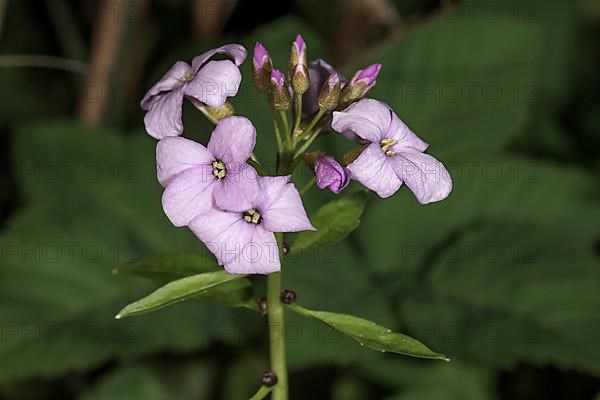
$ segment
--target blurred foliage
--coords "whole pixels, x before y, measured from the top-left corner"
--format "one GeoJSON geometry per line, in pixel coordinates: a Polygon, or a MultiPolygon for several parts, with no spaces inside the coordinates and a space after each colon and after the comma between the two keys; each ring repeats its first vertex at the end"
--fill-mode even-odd
{"type": "MultiPolygon", "coordinates": [[[[315,322],[288,312],[291,388],[294,398],[375,399],[547,399],[592,399],[600,390],[600,330],[599,195],[600,81],[598,77],[600,20],[592,2],[576,2],[489,0],[463,2],[441,9],[434,2],[393,1],[412,27],[399,38],[353,60],[353,68],[374,61],[385,64],[373,96],[389,102],[401,118],[431,146],[431,153],[448,165],[456,185],[449,200],[421,207],[406,188],[389,200],[369,200],[361,226],[343,242],[289,257],[284,286],[295,290],[304,306],[336,312],[348,312],[406,332],[451,357],[452,363],[412,360],[371,351],[315,322]]],[[[71,118],[55,119],[56,115],[72,115],[82,82],[62,72],[1,68],[0,77],[3,99],[0,120],[5,155],[2,204],[11,214],[0,237],[2,252],[0,262],[0,399],[80,398],[85,399],[237,399],[250,397],[267,365],[264,321],[251,311],[232,309],[210,302],[189,301],[143,317],[115,322],[114,315],[124,305],[150,292],[155,286],[143,280],[112,274],[112,269],[147,256],[206,251],[188,230],[173,228],[160,208],[161,187],[155,179],[154,141],[142,132],[141,113],[134,104],[113,104],[129,111],[119,127],[89,128],[71,118]]],[[[329,57],[333,2],[295,2],[304,19],[289,15],[256,28],[235,12],[231,20],[241,22],[219,39],[197,41],[180,22],[188,16],[186,1],[152,3],[152,12],[161,17],[145,31],[144,43],[149,59],[143,87],[148,87],[175,59],[187,59],[218,42],[240,41],[249,48],[259,39],[268,47],[277,65],[285,67],[291,40],[300,31],[308,43],[311,58],[329,57]]],[[[29,13],[46,22],[45,13],[24,1],[3,29],[2,53],[46,51],[58,46],[48,25],[33,23],[18,29],[29,13]]],[[[259,132],[257,154],[264,161],[273,162],[272,124],[266,101],[253,92],[249,62],[244,63],[241,93],[234,101],[238,113],[252,118],[259,132]]],[[[212,129],[190,106],[185,109],[186,126],[195,126],[190,135],[204,141],[212,129]]],[[[337,156],[348,150],[348,144],[329,134],[316,144],[337,156]]],[[[322,203],[336,197],[314,190],[305,201],[312,215],[322,203]]],[[[302,182],[310,178],[306,169],[300,166],[297,179],[302,182]]],[[[254,279],[260,296],[260,279],[254,279]]]]}

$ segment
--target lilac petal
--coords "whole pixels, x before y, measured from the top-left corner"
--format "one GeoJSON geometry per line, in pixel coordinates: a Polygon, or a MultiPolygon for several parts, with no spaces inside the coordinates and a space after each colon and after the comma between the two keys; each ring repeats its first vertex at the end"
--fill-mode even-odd
{"type": "Polygon", "coordinates": [[[166,137],[158,142],[156,152],[158,181],[165,188],[176,175],[192,167],[200,165],[211,165],[214,160],[214,156],[202,145],[196,142],[180,137],[166,137]]]}
{"type": "Polygon", "coordinates": [[[379,144],[370,144],[355,161],[351,163],[348,167],[352,174],[352,179],[358,181],[366,187],[374,191],[382,198],[386,198],[398,191],[402,184],[402,180],[398,177],[389,161],[390,157],[387,157],[383,152],[379,144]]]}
{"type": "Polygon", "coordinates": [[[181,88],[192,73],[191,67],[185,62],[177,61],[171,68],[147,93],[141,101],[141,107],[145,110],[149,110],[156,96],[181,88]]]}
{"type": "MultiPolygon", "coordinates": [[[[332,66],[322,59],[318,59],[310,63],[309,68],[310,87],[303,97],[303,109],[306,114],[314,114],[319,111],[318,99],[321,89],[329,77],[333,74],[337,72],[332,66]]],[[[343,85],[346,81],[342,76],[338,74],[343,85]]]]}
{"type": "Polygon", "coordinates": [[[256,226],[245,222],[241,213],[233,213],[211,208],[204,213],[199,215],[190,222],[189,227],[192,231],[207,247],[216,257],[220,265],[226,265],[234,261],[240,254],[241,248],[251,241],[256,226]]]}
{"type": "Polygon", "coordinates": [[[247,164],[244,164],[233,170],[228,169],[227,177],[217,182],[214,192],[214,198],[216,206],[224,210],[231,211],[241,212],[249,210],[253,208],[253,204],[257,198],[259,193],[258,176],[254,168],[247,164]]]}
{"type": "Polygon", "coordinates": [[[232,97],[236,95],[239,89],[242,77],[239,69],[232,61],[210,61],[199,70],[194,79],[185,86],[185,95],[193,98],[214,108],[220,107],[226,102],[228,97],[232,97]]]}
{"type": "Polygon", "coordinates": [[[271,273],[280,271],[281,267],[277,242],[274,234],[264,229],[260,225],[255,228],[252,238],[245,246],[241,246],[241,251],[238,257],[231,262],[225,265],[226,271],[231,274],[262,274],[266,275],[271,273]]]}
{"type": "Polygon", "coordinates": [[[188,169],[175,177],[165,190],[162,197],[162,203],[165,214],[175,226],[179,227],[188,225],[190,221],[200,214],[206,211],[212,207],[213,190],[216,179],[212,176],[212,166],[202,165],[188,169]]]}
{"type": "Polygon", "coordinates": [[[192,60],[192,68],[195,74],[214,56],[220,54],[224,55],[232,59],[236,66],[240,66],[245,60],[247,56],[247,52],[245,48],[238,44],[229,44],[209,51],[203,54],[196,57],[192,60]]]}
{"type": "Polygon", "coordinates": [[[413,193],[421,204],[426,204],[442,200],[448,196],[452,189],[452,181],[448,172],[441,162],[427,154],[415,151],[411,151],[398,154],[389,158],[394,170],[399,178],[403,180],[413,193]]]}
{"type": "Polygon", "coordinates": [[[147,133],[158,140],[170,136],[177,136],[181,135],[183,131],[182,114],[182,109],[184,96],[182,88],[177,90],[160,95],[154,97],[144,118],[144,122],[147,133]]]}
{"type": "Polygon", "coordinates": [[[227,165],[228,169],[246,163],[256,143],[256,130],[248,118],[236,116],[233,116],[222,119],[213,131],[207,147],[215,157],[223,162],[227,165]]]}
{"type": "Polygon", "coordinates": [[[397,144],[391,147],[392,150],[399,152],[403,150],[412,149],[422,152],[426,150],[429,145],[408,128],[406,124],[394,113],[392,115],[392,120],[386,137],[397,140],[397,144]]]}
{"type": "Polygon", "coordinates": [[[263,217],[262,226],[267,230],[273,232],[296,232],[310,230],[316,230],[313,226],[308,218],[298,191],[293,184],[289,182],[290,176],[286,177],[267,177],[259,178],[260,190],[260,197],[257,203],[257,207],[263,217]]]}
{"type": "Polygon", "coordinates": [[[393,112],[385,103],[371,99],[364,99],[352,105],[342,112],[334,112],[332,126],[334,130],[343,134],[346,133],[355,134],[361,138],[374,143],[379,143],[380,139],[384,139],[390,125],[393,112]]]}
{"type": "Polygon", "coordinates": [[[232,213],[216,209],[212,209],[192,220],[189,226],[194,233],[216,257],[220,265],[224,266],[226,271],[231,274],[267,274],[281,270],[277,244],[274,234],[266,231],[259,226],[244,221],[241,213],[232,213]]]}

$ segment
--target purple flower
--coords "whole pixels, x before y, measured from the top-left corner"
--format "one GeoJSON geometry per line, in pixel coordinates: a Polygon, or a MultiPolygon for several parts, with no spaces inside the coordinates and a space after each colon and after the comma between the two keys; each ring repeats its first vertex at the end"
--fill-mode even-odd
{"type": "Polygon", "coordinates": [[[342,92],[340,101],[342,109],[361,99],[374,87],[382,67],[382,64],[372,64],[364,69],[357,71],[349,83],[344,88],[342,92]]]}
{"type": "Polygon", "coordinates": [[[243,63],[247,55],[246,50],[241,45],[231,44],[210,51],[194,58],[191,65],[181,61],[176,62],[170,70],[150,89],[141,102],[142,109],[147,111],[144,121],[147,132],[156,139],[161,139],[168,136],[179,136],[183,133],[182,114],[183,99],[187,97],[215,108],[223,105],[229,97],[237,95],[241,80],[241,74],[238,67],[243,63]],[[210,59],[219,53],[230,57],[233,61],[225,60],[215,61],[210,59]]]}
{"type": "Polygon", "coordinates": [[[266,93],[269,89],[269,84],[272,68],[272,61],[266,48],[258,41],[255,45],[253,59],[253,79],[255,87],[261,93],[266,93]]]}
{"type": "Polygon", "coordinates": [[[392,196],[405,182],[421,204],[439,201],[447,197],[452,189],[451,177],[441,162],[424,152],[429,145],[414,134],[385,103],[371,99],[363,99],[342,112],[334,112],[332,126],[337,132],[353,134],[368,142],[368,145],[359,157],[348,166],[353,178],[383,198],[392,196]]]}
{"type": "Polygon", "coordinates": [[[285,81],[285,77],[281,71],[277,69],[273,69],[271,73],[271,89],[269,93],[269,98],[271,106],[276,110],[287,110],[291,107],[292,103],[290,92],[290,88],[288,86],[285,81]]]}
{"type": "MultiPolygon", "coordinates": [[[[306,114],[314,114],[319,111],[318,99],[323,86],[331,75],[337,72],[332,66],[322,59],[319,59],[310,63],[309,70],[310,85],[308,90],[303,97],[303,109],[306,114]]],[[[342,87],[346,82],[344,77],[338,74],[341,81],[342,87]]]]}
{"type": "Polygon", "coordinates": [[[256,130],[249,120],[243,117],[227,117],[220,121],[213,132],[207,147],[182,137],[166,137],[157,144],[157,166],[158,180],[165,189],[162,199],[163,208],[167,216],[176,227],[185,226],[198,215],[213,207],[213,204],[223,209],[240,212],[250,209],[258,195],[257,172],[246,162],[255,146],[256,130]]]}
{"type": "Polygon", "coordinates": [[[372,64],[364,69],[356,72],[355,76],[351,79],[350,85],[364,84],[364,94],[372,88],[375,84],[382,67],[382,64],[372,64]]]}
{"type": "Polygon", "coordinates": [[[255,69],[262,69],[266,64],[270,65],[272,64],[270,56],[266,48],[260,42],[256,42],[254,50],[253,59],[253,64],[255,69]]]}
{"type": "Polygon", "coordinates": [[[216,257],[219,262],[229,274],[267,274],[279,271],[281,267],[277,244],[274,232],[295,232],[307,230],[315,230],[308,218],[304,209],[299,193],[293,184],[289,182],[290,176],[284,177],[259,177],[258,184],[260,188],[259,195],[250,205],[243,210],[236,212],[219,210],[215,208],[211,209],[192,220],[189,226],[194,233],[216,257]]]}
{"type": "Polygon", "coordinates": [[[328,189],[337,194],[347,187],[350,181],[351,173],[349,169],[342,166],[332,157],[327,156],[320,156],[315,161],[314,171],[315,173],[317,186],[321,189],[328,189]]]}

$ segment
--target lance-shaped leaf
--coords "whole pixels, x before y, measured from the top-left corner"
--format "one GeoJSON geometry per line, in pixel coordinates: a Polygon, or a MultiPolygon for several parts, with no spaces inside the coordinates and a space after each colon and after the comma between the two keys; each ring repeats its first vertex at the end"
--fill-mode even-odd
{"type": "Polygon", "coordinates": [[[223,271],[219,271],[200,274],[184,278],[171,282],[138,301],[131,303],[118,313],[116,317],[118,319],[142,314],[162,308],[174,303],[182,301],[198,295],[207,294],[208,291],[217,287],[236,280],[244,279],[245,275],[230,275],[223,271]]]}
{"type": "MultiPolygon", "coordinates": [[[[222,271],[212,255],[200,253],[196,254],[190,253],[175,254],[147,257],[137,262],[123,265],[113,270],[114,274],[124,274],[147,278],[161,285],[165,285],[172,281],[191,276],[204,273],[222,271]]],[[[255,303],[252,299],[252,283],[247,279],[238,279],[199,293],[198,297],[215,301],[233,307],[243,307],[256,309],[255,303]]]]}
{"type": "Polygon", "coordinates": [[[312,223],[318,229],[315,231],[306,231],[298,234],[295,241],[290,250],[290,254],[296,254],[315,246],[325,246],[343,239],[354,230],[358,227],[362,215],[368,198],[368,192],[364,191],[360,191],[351,195],[329,203],[320,208],[311,218],[312,223]]]}
{"type": "Polygon", "coordinates": [[[422,343],[415,339],[400,333],[394,332],[371,321],[345,314],[309,310],[293,303],[289,308],[302,315],[316,319],[359,342],[361,344],[382,352],[388,352],[406,355],[420,358],[437,359],[446,361],[450,361],[445,355],[434,352],[422,343]]]}

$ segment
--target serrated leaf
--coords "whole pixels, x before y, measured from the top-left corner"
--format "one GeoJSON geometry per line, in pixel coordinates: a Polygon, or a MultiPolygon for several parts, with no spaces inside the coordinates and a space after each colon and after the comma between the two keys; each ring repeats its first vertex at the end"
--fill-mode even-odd
{"type": "Polygon", "coordinates": [[[419,358],[435,359],[449,361],[447,357],[431,350],[422,343],[415,339],[400,333],[394,332],[371,321],[350,315],[330,312],[319,311],[315,311],[304,308],[296,304],[293,304],[288,307],[298,313],[307,317],[314,318],[359,342],[360,344],[382,352],[388,352],[406,355],[419,358]]]}
{"type": "Polygon", "coordinates": [[[180,279],[169,283],[150,294],[142,299],[130,304],[124,308],[117,314],[116,318],[119,319],[147,313],[190,298],[207,292],[214,288],[239,279],[244,279],[245,275],[230,275],[223,271],[205,273],[180,279]]]}
{"type": "Polygon", "coordinates": [[[312,223],[317,229],[317,231],[305,231],[297,235],[296,239],[290,249],[290,255],[294,255],[316,246],[323,247],[343,239],[358,227],[362,215],[368,198],[368,192],[361,191],[331,202],[321,207],[311,219],[312,223]]]}

